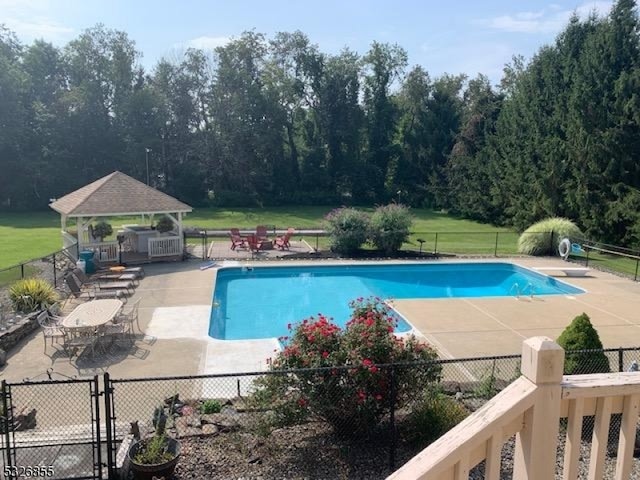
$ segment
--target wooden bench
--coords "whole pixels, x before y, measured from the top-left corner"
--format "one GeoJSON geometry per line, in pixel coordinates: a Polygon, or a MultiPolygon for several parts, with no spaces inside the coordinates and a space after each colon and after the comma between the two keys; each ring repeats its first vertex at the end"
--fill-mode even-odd
{"type": "Polygon", "coordinates": [[[552,273],[557,272],[563,272],[567,276],[574,277],[578,277],[585,276],[591,269],[584,267],[533,267],[534,270],[542,272],[548,272],[552,273]]]}

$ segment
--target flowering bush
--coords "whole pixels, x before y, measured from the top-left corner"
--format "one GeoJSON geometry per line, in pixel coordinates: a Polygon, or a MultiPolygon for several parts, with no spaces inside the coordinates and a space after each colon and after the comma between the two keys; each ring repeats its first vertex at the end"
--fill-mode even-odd
{"type": "Polygon", "coordinates": [[[391,204],[378,207],[372,215],[370,222],[370,241],[378,248],[389,254],[396,252],[409,237],[412,219],[407,206],[396,204],[391,204]]]}
{"type": "Polygon", "coordinates": [[[410,369],[394,367],[392,376],[389,363],[427,361],[437,359],[435,350],[412,337],[404,341],[392,334],[397,322],[389,307],[378,298],[360,298],[349,304],[354,311],[344,330],[332,323],[329,318],[321,315],[304,320],[299,324],[290,326],[292,337],[281,339],[288,343],[269,364],[274,374],[264,376],[259,383],[263,387],[255,394],[274,411],[275,418],[280,424],[297,423],[311,416],[319,417],[330,423],[338,434],[354,434],[373,429],[389,411],[392,403],[397,409],[440,377],[440,365],[427,363],[423,367],[410,369]],[[289,371],[285,374],[274,373],[281,370],[289,371]]]}
{"type": "Polygon", "coordinates": [[[325,216],[325,227],[330,239],[330,245],[332,250],[340,253],[351,253],[355,251],[367,240],[367,236],[369,224],[369,216],[364,212],[351,208],[346,207],[333,210],[325,216]]]}

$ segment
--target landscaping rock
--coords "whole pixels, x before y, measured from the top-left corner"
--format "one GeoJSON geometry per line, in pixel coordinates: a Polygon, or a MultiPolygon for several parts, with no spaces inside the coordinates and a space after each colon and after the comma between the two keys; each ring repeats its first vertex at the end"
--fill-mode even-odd
{"type": "Polygon", "coordinates": [[[233,431],[238,429],[240,425],[238,419],[233,417],[228,416],[226,413],[219,413],[215,414],[206,414],[201,416],[202,424],[212,424],[218,427],[218,429],[225,431],[233,431]]]}
{"type": "Polygon", "coordinates": [[[178,417],[175,421],[175,428],[178,438],[181,438],[194,436],[198,436],[202,435],[201,423],[199,417],[193,416],[187,417],[178,417]]]}
{"type": "Polygon", "coordinates": [[[204,424],[201,429],[202,435],[209,436],[217,435],[219,431],[217,426],[213,424],[204,424]]]}

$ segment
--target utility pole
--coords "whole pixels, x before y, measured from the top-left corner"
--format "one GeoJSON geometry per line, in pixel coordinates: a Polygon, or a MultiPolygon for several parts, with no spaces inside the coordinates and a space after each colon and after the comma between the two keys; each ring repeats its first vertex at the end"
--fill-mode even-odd
{"type": "Polygon", "coordinates": [[[149,176],[149,161],[148,156],[149,158],[149,152],[151,152],[151,149],[149,148],[145,148],[146,169],[146,183],[149,187],[150,183],[149,176]]]}

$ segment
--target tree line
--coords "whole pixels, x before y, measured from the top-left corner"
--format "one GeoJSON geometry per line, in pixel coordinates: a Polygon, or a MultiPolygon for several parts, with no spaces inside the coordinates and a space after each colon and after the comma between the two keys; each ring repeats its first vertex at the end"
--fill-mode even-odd
{"type": "Polygon", "coordinates": [[[604,240],[635,243],[640,233],[640,169],[637,162],[640,140],[640,49],[635,1],[618,0],[607,17],[572,18],[553,44],[542,47],[528,62],[517,56],[505,67],[500,85],[493,86],[486,76],[444,75],[433,77],[421,66],[408,67],[407,52],[398,45],[374,42],[363,56],[346,48],[338,54],[322,53],[303,32],[277,33],[271,39],[252,30],[211,51],[188,49],[179,59],[162,59],[148,72],[139,65],[140,53],[126,33],[99,26],[88,29],[61,49],[41,40],[22,45],[11,31],[0,27],[0,204],[7,209],[44,208],[50,200],[117,169],[146,182],[148,165],[152,185],[193,205],[246,206],[299,204],[368,205],[394,200],[414,206],[443,209],[473,219],[522,229],[545,216],[560,215],[573,219],[591,235],[604,240]]]}

